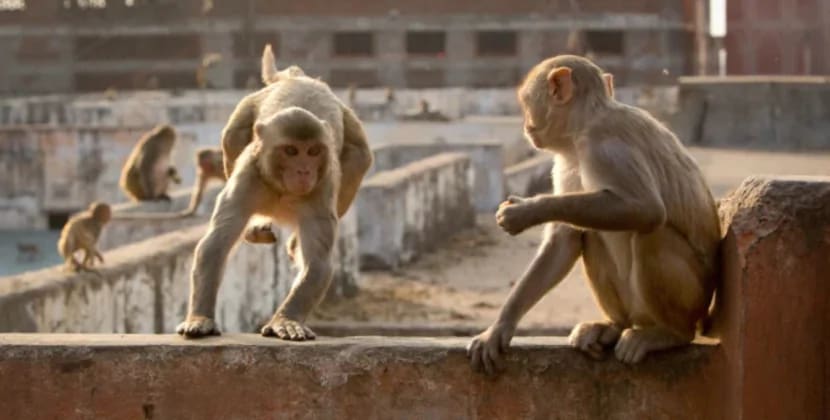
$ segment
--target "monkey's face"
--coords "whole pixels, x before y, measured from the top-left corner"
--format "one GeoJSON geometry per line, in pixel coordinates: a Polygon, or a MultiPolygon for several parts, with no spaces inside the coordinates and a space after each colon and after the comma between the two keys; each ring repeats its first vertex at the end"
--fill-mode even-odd
{"type": "Polygon", "coordinates": [[[324,174],[327,150],[325,144],[317,140],[310,140],[296,141],[288,140],[276,148],[270,157],[270,161],[274,167],[276,173],[287,192],[294,195],[303,196],[311,193],[324,174]]]}
{"type": "Polygon", "coordinates": [[[542,149],[556,149],[564,143],[570,116],[570,96],[563,98],[560,85],[549,76],[545,77],[544,67],[540,69],[534,69],[517,92],[519,101],[524,117],[523,131],[525,136],[534,147],[542,149]]]}

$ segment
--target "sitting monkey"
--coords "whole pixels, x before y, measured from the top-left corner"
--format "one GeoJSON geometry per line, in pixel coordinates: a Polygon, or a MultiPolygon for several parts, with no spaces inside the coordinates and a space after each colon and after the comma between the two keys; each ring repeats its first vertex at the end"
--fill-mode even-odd
{"type": "Polygon", "coordinates": [[[93,202],[87,210],[72,217],[63,228],[57,245],[59,253],[64,259],[66,269],[75,272],[92,269],[95,257],[103,264],[103,257],[97,249],[96,244],[103,227],[111,218],[111,210],[108,204],[100,202],[93,202]],[[85,254],[81,263],[73,255],[79,250],[83,250],[85,254]]]}
{"type": "Polygon", "coordinates": [[[165,200],[169,202],[170,198],[167,193],[169,182],[172,181],[177,184],[182,183],[177,171],[170,163],[171,153],[176,141],[176,133],[170,125],[159,125],[141,138],[136,145],[124,165],[120,181],[120,186],[127,196],[136,201],[165,200]]]}
{"type": "Polygon", "coordinates": [[[568,273],[578,258],[582,257],[586,275],[606,319],[578,324],[569,336],[571,345],[598,359],[606,347],[613,347],[617,360],[636,364],[650,352],[688,344],[695,336],[698,325],[706,316],[715,285],[716,255],[721,234],[715,202],[700,170],[673,133],[643,110],[617,102],[613,96],[613,79],[584,57],[565,55],[543,61],[530,71],[517,93],[524,113],[524,134],[535,147],[555,152],[554,193],[527,198],[511,197],[499,206],[496,216],[498,224],[512,236],[540,223],[547,225],[543,241],[528,268],[514,287],[495,322],[471,341],[467,351],[475,370],[497,371],[521,317],[568,273]]]}
{"type": "MultiPolygon", "coordinates": [[[[352,203],[363,177],[372,163],[372,156],[361,124],[352,111],[340,102],[325,83],[307,76],[296,66],[278,72],[270,46],[266,46],[262,61],[262,77],[266,87],[242,99],[230,117],[222,136],[223,162],[228,181],[217,199],[208,230],[196,247],[191,278],[191,292],[187,317],[177,328],[178,333],[187,337],[199,337],[219,333],[214,317],[216,299],[228,255],[254,216],[267,218],[295,230],[298,251],[296,261],[301,269],[288,296],[261,331],[262,335],[291,340],[313,339],[315,335],[305,324],[305,319],[324,295],[333,276],[332,250],[335,244],[339,220],[352,203]]],[[[268,226],[248,227],[245,238],[267,232],[261,242],[276,241],[268,226]]]]}

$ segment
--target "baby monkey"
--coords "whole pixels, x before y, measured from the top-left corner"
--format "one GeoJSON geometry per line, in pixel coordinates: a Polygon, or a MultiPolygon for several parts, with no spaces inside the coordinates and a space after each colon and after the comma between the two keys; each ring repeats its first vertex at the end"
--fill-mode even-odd
{"type": "Polygon", "coordinates": [[[87,210],[72,217],[64,227],[58,242],[58,251],[65,261],[66,269],[75,272],[91,270],[96,258],[102,263],[104,262],[102,255],[96,248],[96,244],[104,225],[111,220],[111,209],[109,205],[102,202],[93,202],[87,210]],[[84,259],[79,262],[75,257],[75,252],[84,250],[84,259]]]}

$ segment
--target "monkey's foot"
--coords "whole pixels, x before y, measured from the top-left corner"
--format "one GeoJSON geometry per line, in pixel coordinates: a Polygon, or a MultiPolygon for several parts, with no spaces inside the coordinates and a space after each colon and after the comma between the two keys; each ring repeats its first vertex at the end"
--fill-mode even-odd
{"type": "Polygon", "coordinates": [[[625,363],[639,363],[649,352],[675,347],[689,343],[691,340],[682,338],[668,331],[657,328],[652,328],[638,329],[628,328],[623,331],[615,348],[615,354],[617,359],[625,363]]]}
{"type": "Polygon", "coordinates": [[[279,316],[275,316],[271,321],[262,328],[261,335],[267,337],[277,337],[285,340],[296,341],[313,340],[316,336],[312,330],[303,324],[299,322],[279,316]]]}
{"type": "Polygon", "coordinates": [[[210,318],[197,316],[187,317],[185,321],[179,324],[176,330],[178,334],[183,336],[186,338],[196,338],[214,335],[220,335],[220,332],[214,320],[210,318]]]}
{"type": "Polygon", "coordinates": [[[267,224],[256,225],[248,227],[244,233],[244,238],[246,242],[257,244],[268,244],[277,242],[277,238],[273,231],[270,223],[265,223],[267,224]]]}
{"type": "Polygon", "coordinates": [[[571,346],[585,352],[595,359],[602,359],[604,347],[611,345],[618,341],[621,335],[621,329],[616,325],[607,321],[599,322],[583,322],[574,327],[569,336],[569,342],[571,346]]]}

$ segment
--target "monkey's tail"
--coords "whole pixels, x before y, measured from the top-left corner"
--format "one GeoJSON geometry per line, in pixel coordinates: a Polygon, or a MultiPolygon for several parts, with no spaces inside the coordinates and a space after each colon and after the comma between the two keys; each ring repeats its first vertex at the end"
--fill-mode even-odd
{"type": "Polygon", "coordinates": [[[261,77],[264,84],[267,85],[275,82],[279,80],[279,74],[276,64],[276,60],[271,47],[270,43],[265,46],[262,57],[261,68],[261,77]]]}

